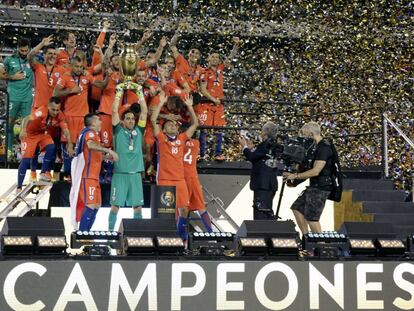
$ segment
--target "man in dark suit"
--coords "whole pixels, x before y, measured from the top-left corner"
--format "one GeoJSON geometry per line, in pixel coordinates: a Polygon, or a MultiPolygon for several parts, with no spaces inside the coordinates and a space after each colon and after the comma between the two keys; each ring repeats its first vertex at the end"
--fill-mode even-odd
{"type": "Polygon", "coordinates": [[[252,166],[250,184],[250,188],[254,193],[253,205],[254,211],[254,219],[274,219],[273,208],[273,199],[276,193],[278,187],[277,178],[277,168],[272,166],[272,157],[269,153],[271,148],[271,140],[276,141],[276,137],[278,133],[278,126],[272,122],[267,122],[263,127],[260,135],[263,141],[254,148],[251,142],[245,137],[240,137],[239,141],[243,149],[243,153],[248,161],[252,162],[252,166]]]}

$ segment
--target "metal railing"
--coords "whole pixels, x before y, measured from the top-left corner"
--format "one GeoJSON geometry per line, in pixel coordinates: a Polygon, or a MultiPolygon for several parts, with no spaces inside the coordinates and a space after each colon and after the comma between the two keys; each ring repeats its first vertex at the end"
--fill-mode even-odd
{"type": "MultiPolygon", "coordinates": [[[[402,130],[396,123],[391,120],[387,113],[383,113],[382,116],[383,128],[382,126],[383,134],[383,163],[384,175],[387,179],[390,175],[388,161],[389,160],[388,155],[388,125],[390,125],[393,129],[397,131],[398,133],[413,150],[414,150],[414,143],[402,130]]],[[[412,193],[414,193],[414,173],[412,173],[412,193]]],[[[413,161],[414,159],[414,152],[413,154],[413,161]]],[[[414,195],[413,197],[413,203],[414,201],[414,195]]]]}

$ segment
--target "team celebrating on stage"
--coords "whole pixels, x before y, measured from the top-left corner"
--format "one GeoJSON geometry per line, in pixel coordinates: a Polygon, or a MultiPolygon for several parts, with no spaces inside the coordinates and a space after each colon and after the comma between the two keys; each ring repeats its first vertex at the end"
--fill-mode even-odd
{"type": "MultiPolygon", "coordinates": [[[[141,209],[143,202],[142,177],[156,171],[156,181],[158,185],[176,186],[177,231],[185,242],[188,236],[187,227],[189,211],[198,211],[207,231],[212,231],[210,218],[206,210],[196,167],[197,160],[206,156],[206,130],[200,129],[198,139],[194,138],[198,125],[225,126],[223,82],[223,69],[228,66],[238,50],[239,39],[234,37],[234,47],[227,59],[223,60],[220,54],[213,52],[207,58],[207,67],[200,66],[201,52],[196,48],[190,49],[186,57],[178,51],[179,30],[175,33],[168,45],[167,38],[162,38],[157,49],[149,51],[135,62],[135,75],[129,80],[122,72],[122,55],[117,50],[131,45],[118,39],[115,33],[111,35],[104,50],[104,44],[110,25],[106,20],[93,48],[93,56],[88,64],[86,52],[78,49],[75,33],[67,32],[62,36],[64,48],[55,48],[56,35],[47,37],[31,50],[29,39],[19,39],[16,54],[6,58],[0,70],[0,78],[8,80],[9,114],[8,150],[10,154],[14,138],[13,125],[18,117],[22,118],[20,137],[22,158],[18,170],[18,192],[22,189],[26,171],[31,168],[30,180],[52,181],[51,171],[58,156],[63,160],[63,174],[72,184],[70,200],[78,211],[79,230],[90,230],[101,202],[100,182],[111,182],[111,209],[108,220],[109,229],[114,230],[119,208],[125,206],[133,207],[133,218],[142,219],[141,209]],[[44,155],[40,177],[35,174],[39,152],[44,155]]],[[[214,158],[219,161],[225,160],[222,151],[223,133],[217,131],[214,158]]],[[[135,54],[153,35],[147,30],[134,46],[135,54]]]]}

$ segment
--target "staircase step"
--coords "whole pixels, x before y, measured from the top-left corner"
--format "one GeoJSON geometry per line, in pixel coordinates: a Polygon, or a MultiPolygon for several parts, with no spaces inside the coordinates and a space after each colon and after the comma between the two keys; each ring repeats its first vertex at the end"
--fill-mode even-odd
{"type": "Polygon", "coordinates": [[[377,179],[356,179],[350,178],[352,179],[345,179],[343,180],[344,184],[344,189],[361,190],[393,190],[394,184],[395,183],[391,180],[377,179]]]}
{"type": "Polygon", "coordinates": [[[397,236],[405,241],[407,237],[408,236],[414,234],[414,224],[410,225],[394,225],[394,229],[397,234],[397,236]]]}
{"type": "Polygon", "coordinates": [[[391,223],[395,226],[404,225],[413,225],[414,223],[414,214],[406,214],[404,213],[400,214],[396,214],[385,213],[381,214],[374,214],[374,222],[386,222],[391,223]]]}
{"type": "Polygon", "coordinates": [[[380,179],[382,176],[382,168],[379,166],[370,166],[368,167],[354,167],[342,168],[342,172],[345,178],[353,178],[372,179],[380,179]]]}
{"type": "Polygon", "coordinates": [[[375,201],[404,202],[406,198],[406,194],[405,191],[397,190],[353,190],[352,198],[354,202],[375,201]]]}
{"type": "Polygon", "coordinates": [[[363,202],[363,212],[366,213],[373,213],[371,214],[380,213],[408,213],[406,214],[414,213],[414,203],[412,202],[403,202],[371,201],[365,201],[367,202],[363,202]]]}

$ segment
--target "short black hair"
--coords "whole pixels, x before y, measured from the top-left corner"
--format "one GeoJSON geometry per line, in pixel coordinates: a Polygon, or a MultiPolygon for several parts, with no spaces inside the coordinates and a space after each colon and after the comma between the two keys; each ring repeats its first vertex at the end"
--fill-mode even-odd
{"type": "Polygon", "coordinates": [[[29,46],[30,48],[30,40],[27,38],[20,38],[17,44],[17,47],[24,47],[29,46]]]}
{"type": "Polygon", "coordinates": [[[60,105],[61,103],[61,101],[59,97],[52,97],[49,99],[49,103],[53,103],[57,105],[60,105]]]}
{"type": "Polygon", "coordinates": [[[130,113],[132,113],[136,119],[135,113],[130,109],[127,109],[129,110],[125,110],[122,114],[121,116],[121,120],[125,120],[126,115],[130,113]]]}
{"type": "Polygon", "coordinates": [[[147,55],[151,53],[154,54],[156,53],[156,50],[154,49],[149,49],[146,54],[147,55]]]}
{"type": "Polygon", "coordinates": [[[84,125],[85,127],[89,127],[92,123],[93,120],[96,115],[97,117],[97,114],[95,113],[88,113],[88,114],[84,116],[84,125]]]}
{"type": "Polygon", "coordinates": [[[48,45],[50,46],[45,46],[43,49],[43,53],[48,53],[46,52],[50,49],[52,49],[56,50],[56,47],[53,45],[48,45]]]}

